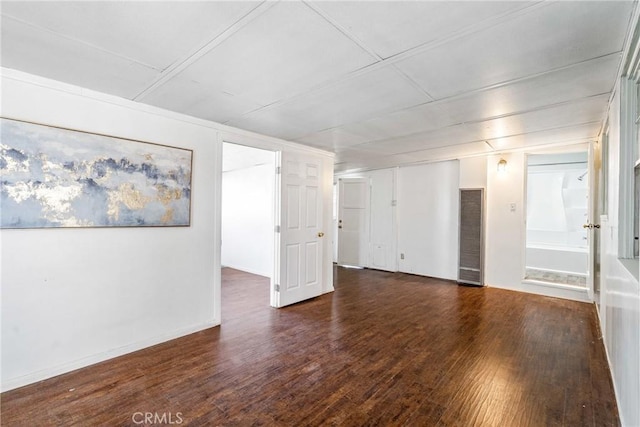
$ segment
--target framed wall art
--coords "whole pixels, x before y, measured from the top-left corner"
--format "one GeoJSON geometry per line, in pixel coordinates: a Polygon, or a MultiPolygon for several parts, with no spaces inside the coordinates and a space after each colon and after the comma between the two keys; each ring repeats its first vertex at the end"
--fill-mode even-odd
{"type": "Polygon", "coordinates": [[[192,150],[67,129],[10,119],[2,118],[0,122],[1,131],[0,148],[0,228],[113,227],[190,226],[192,150]]]}

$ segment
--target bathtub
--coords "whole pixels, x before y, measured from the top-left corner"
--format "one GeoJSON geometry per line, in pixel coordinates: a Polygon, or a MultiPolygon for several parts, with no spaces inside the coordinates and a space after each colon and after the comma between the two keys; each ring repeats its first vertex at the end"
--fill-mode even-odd
{"type": "Polygon", "coordinates": [[[539,244],[528,244],[526,248],[526,267],[541,270],[573,274],[582,276],[586,276],[588,264],[588,249],[585,247],[576,247],[539,244]]]}

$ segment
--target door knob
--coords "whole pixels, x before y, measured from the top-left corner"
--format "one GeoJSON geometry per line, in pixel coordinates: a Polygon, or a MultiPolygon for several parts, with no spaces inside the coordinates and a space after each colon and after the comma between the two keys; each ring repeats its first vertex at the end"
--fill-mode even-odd
{"type": "Polygon", "coordinates": [[[598,224],[588,223],[583,225],[583,228],[595,229],[599,229],[601,226],[598,224]]]}
{"type": "Polygon", "coordinates": [[[317,236],[321,238],[322,236],[323,238],[324,234],[323,232],[319,232],[318,231],[317,236]]]}

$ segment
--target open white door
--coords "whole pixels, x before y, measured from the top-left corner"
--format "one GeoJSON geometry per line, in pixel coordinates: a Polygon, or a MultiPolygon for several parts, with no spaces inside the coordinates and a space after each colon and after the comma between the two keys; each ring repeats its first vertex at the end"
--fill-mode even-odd
{"type": "Polygon", "coordinates": [[[597,275],[599,268],[598,250],[597,245],[599,245],[599,232],[600,226],[599,221],[600,215],[598,211],[599,190],[597,181],[599,173],[597,169],[599,168],[596,161],[597,150],[593,141],[589,144],[588,161],[588,182],[589,186],[588,199],[588,218],[584,225],[587,229],[588,243],[588,265],[586,283],[588,296],[591,301],[594,301],[595,294],[597,275]]]}
{"type": "Polygon", "coordinates": [[[322,276],[323,237],[322,158],[307,154],[279,152],[280,180],[278,187],[280,191],[279,206],[280,233],[276,235],[276,277],[274,293],[274,306],[281,307],[319,296],[322,292],[322,276]]]}
{"type": "Polygon", "coordinates": [[[338,249],[337,264],[364,267],[368,267],[369,239],[369,180],[365,178],[340,178],[338,182],[338,249]]]}

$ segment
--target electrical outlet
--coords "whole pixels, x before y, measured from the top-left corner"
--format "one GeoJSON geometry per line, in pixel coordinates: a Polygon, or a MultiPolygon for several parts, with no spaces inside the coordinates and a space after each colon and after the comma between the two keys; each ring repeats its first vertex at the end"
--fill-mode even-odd
{"type": "Polygon", "coordinates": [[[400,259],[403,260],[404,260],[405,256],[404,257],[404,253],[401,253],[400,255],[400,259]]]}
{"type": "Polygon", "coordinates": [[[511,203],[509,204],[510,210],[510,212],[515,212],[516,210],[516,203],[511,203]]]}

